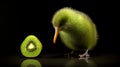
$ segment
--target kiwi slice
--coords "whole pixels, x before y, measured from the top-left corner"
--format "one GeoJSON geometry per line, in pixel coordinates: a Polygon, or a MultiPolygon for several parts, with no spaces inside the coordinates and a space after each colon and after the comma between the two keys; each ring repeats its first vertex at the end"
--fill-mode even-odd
{"type": "Polygon", "coordinates": [[[36,57],[41,53],[43,45],[42,47],[42,44],[36,36],[32,35],[28,35],[24,40],[21,45],[20,48],[22,55],[26,57],[36,57]]]}
{"type": "Polygon", "coordinates": [[[24,60],[21,64],[21,67],[42,67],[42,66],[38,60],[32,59],[28,59],[24,60]]]}

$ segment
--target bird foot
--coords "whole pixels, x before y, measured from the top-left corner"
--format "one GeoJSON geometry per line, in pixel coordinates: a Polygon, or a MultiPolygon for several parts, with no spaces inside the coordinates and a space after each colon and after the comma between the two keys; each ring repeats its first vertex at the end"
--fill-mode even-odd
{"type": "Polygon", "coordinates": [[[83,54],[79,54],[79,57],[82,58],[89,58],[91,56],[87,53],[83,54]]]}
{"type": "Polygon", "coordinates": [[[88,48],[84,54],[79,54],[80,59],[81,58],[86,58],[84,57],[89,58],[90,56],[88,53],[88,48]]]}
{"type": "Polygon", "coordinates": [[[91,56],[88,54],[88,50],[85,50],[87,51],[83,54],[79,54],[79,58],[80,56],[79,60],[84,59],[88,64],[88,58],[91,56]]]}
{"type": "Polygon", "coordinates": [[[79,59],[89,58],[90,56],[88,53],[88,48],[84,54],[80,54],[76,52],[73,51],[69,53],[65,53],[64,56],[64,57],[71,58],[81,58],[79,59]]]}

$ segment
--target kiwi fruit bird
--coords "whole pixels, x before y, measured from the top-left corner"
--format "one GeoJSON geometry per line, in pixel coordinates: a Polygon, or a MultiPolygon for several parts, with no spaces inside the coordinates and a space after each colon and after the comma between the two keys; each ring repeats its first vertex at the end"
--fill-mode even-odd
{"type": "Polygon", "coordinates": [[[79,55],[80,57],[84,57],[89,56],[88,51],[92,49],[93,49],[93,46],[94,48],[97,42],[97,32],[96,27],[92,20],[89,17],[89,16],[84,13],[72,8],[68,7],[64,7],[64,8],[59,9],[54,15],[52,19],[52,24],[55,29],[55,32],[53,40],[54,45],[56,42],[56,38],[57,40],[58,34],[59,34],[62,41],[64,45],[73,51],[83,51],[85,52],[81,54],[80,52],[79,55]]]}

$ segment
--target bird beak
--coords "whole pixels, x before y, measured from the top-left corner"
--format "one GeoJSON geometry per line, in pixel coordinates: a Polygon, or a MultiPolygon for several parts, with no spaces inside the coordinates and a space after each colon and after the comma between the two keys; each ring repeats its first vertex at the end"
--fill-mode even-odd
{"type": "Polygon", "coordinates": [[[58,36],[59,32],[59,28],[57,27],[55,27],[55,32],[53,41],[54,45],[56,42],[56,40],[58,36]]]}

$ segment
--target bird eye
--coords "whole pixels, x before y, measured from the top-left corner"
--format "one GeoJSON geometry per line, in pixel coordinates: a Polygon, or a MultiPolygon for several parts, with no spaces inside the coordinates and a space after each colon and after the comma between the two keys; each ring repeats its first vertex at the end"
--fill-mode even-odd
{"type": "Polygon", "coordinates": [[[60,26],[59,24],[60,28],[62,26],[64,26],[68,19],[66,18],[62,18],[60,21],[60,26]]]}

